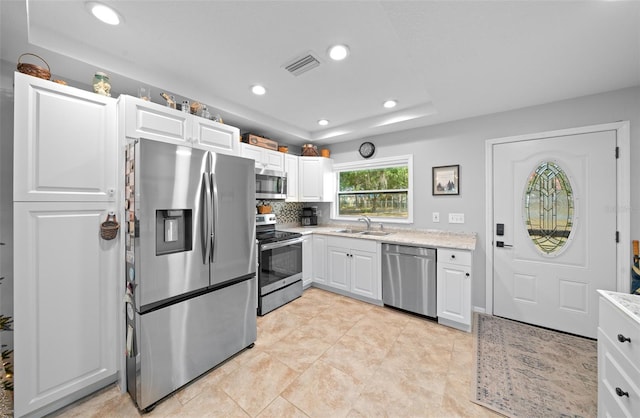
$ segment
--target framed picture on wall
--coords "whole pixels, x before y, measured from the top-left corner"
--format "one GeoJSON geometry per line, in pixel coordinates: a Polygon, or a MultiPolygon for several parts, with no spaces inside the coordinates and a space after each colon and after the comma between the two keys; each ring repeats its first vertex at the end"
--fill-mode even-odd
{"type": "Polygon", "coordinates": [[[459,195],[460,190],[459,177],[459,165],[450,165],[448,166],[440,166],[432,168],[432,195],[459,195]]]}

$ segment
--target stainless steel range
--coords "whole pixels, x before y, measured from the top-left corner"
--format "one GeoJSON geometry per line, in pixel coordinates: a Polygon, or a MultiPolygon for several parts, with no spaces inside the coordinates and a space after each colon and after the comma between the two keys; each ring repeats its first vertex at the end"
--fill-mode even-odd
{"type": "Polygon", "coordinates": [[[258,315],[263,315],[301,296],[303,291],[302,278],[302,244],[303,238],[301,234],[276,230],[276,218],[274,214],[256,215],[256,236],[259,248],[258,259],[258,315]]]}

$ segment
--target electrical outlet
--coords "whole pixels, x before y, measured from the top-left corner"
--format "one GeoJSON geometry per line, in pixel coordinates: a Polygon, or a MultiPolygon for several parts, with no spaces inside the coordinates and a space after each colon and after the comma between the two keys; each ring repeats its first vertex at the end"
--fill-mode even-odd
{"type": "Polygon", "coordinates": [[[449,223],[453,223],[462,224],[464,223],[464,213],[449,213],[449,223]]]}
{"type": "Polygon", "coordinates": [[[440,222],[439,212],[433,212],[432,215],[432,220],[435,224],[436,223],[440,222]]]}

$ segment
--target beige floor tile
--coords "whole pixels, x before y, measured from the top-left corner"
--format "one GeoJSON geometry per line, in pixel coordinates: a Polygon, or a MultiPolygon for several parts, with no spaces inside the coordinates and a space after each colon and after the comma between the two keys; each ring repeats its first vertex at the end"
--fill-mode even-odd
{"type": "Polygon", "coordinates": [[[395,324],[398,326],[403,327],[410,321],[415,317],[412,315],[392,308],[380,306],[373,306],[368,312],[365,319],[393,324],[395,324]]]}
{"type": "Polygon", "coordinates": [[[257,416],[260,418],[308,418],[308,415],[305,414],[282,397],[278,397],[266,408],[257,416]]]}
{"type": "Polygon", "coordinates": [[[330,344],[334,344],[354,326],[358,319],[359,318],[352,318],[335,315],[331,312],[325,312],[309,320],[297,330],[311,338],[318,338],[330,344]]]}
{"type": "Polygon", "coordinates": [[[214,387],[206,390],[200,393],[180,408],[167,416],[172,418],[185,417],[230,417],[246,418],[251,417],[247,413],[222,390],[214,387]]]}
{"type": "Polygon", "coordinates": [[[237,356],[223,363],[204,375],[184,387],[179,391],[173,395],[180,403],[184,405],[192,399],[208,389],[215,386],[226,376],[239,367],[239,361],[238,363],[234,361],[237,356]]]}
{"type": "Polygon", "coordinates": [[[293,381],[298,377],[298,373],[278,360],[266,353],[259,353],[258,355],[223,378],[219,385],[236,403],[252,416],[256,415],[268,405],[293,381]]]}
{"type": "Polygon", "coordinates": [[[442,399],[442,394],[425,388],[414,381],[392,371],[378,369],[362,391],[349,414],[350,416],[381,417],[422,417],[430,415],[428,411],[439,410],[442,399]]]}
{"type": "Polygon", "coordinates": [[[293,314],[306,319],[310,319],[327,310],[331,306],[331,302],[325,297],[321,297],[317,299],[307,298],[303,296],[278,309],[285,312],[293,314]]]}
{"type": "Polygon", "coordinates": [[[61,417],[65,418],[80,417],[104,418],[113,416],[126,417],[136,417],[141,416],[135,405],[127,393],[121,393],[119,388],[114,385],[100,391],[89,397],[85,398],[66,408],[51,414],[52,417],[61,417]]]}
{"type": "MultiPolygon", "coordinates": [[[[323,417],[496,417],[493,412],[470,401],[473,363],[473,338],[471,334],[443,326],[434,321],[389,308],[373,305],[315,288],[305,290],[302,297],[258,319],[258,338],[254,348],[243,351],[158,404],[148,417],[290,417],[294,418],[323,417]]],[[[121,394],[117,387],[112,386],[53,415],[60,417],[140,417],[139,413],[128,394],[121,394]]]]}
{"type": "Polygon", "coordinates": [[[307,333],[297,330],[291,333],[285,338],[265,349],[266,352],[299,373],[303,372],[310,366],[332,346],[323,340],[307,333]]]}
{"type": "Polygon", "coordinates": [[[330,304],[336,301],[336,294],[321,289],[312,287],[304,291],[303,295],[302,295],[301,299],[310,301],[330,304]]]}
{"type": "Polygon", "coordinates": [[[366,382],[369,377],[376,371],[385,356],[387,352],[386,348],[368,344],[357,337],[345,335],[333,346],[322,355],[321,360],[354,377],[362,382],[366,382]]]}
{"type": "Polygon", "coordinates": [[[363,318],[368,311],[372,309],[373,305],[353,299],[341,296],[332,303],[327,312],[339,317],[357,321],[363,318]]]}
{"type": "Polygon", "coordinates": [[[353,404],[358,397],[363,386],[362,382],[338,369],[320,360],[314,364],[294,381],[283,393],[283,397],[310,417],[344,417],[352,408],[353,404]]]}
{"type": "Polygon", "coordinates": [[[387,323],[380,321],[375,321],[364,318],[355,324],[345,335],[351,336],[358,339],[367,344],[380,347],[388,350],[395,342],[402,330],[402,328],[392,323],[387,323]]]}
{"type": "Polygon", "coordinates": [[[290,333],[306,323],[308,319],[299,316],[295,314],[289,313],[282,310],[275,310],[262,317],[258,317],[258,337],[257,342],[261,345],[270,345],[280,340],[290,333]]]}

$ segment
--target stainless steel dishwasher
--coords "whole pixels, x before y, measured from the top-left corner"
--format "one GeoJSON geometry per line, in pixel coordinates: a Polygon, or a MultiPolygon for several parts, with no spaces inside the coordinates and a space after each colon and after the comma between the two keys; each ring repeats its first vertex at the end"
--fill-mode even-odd
{"type": "Polygon", "coordinates": [[[437,314],[436,307],[436,249],[392,244],[382,244],[382,294],[384,304],[408,311],[435,318],[437,314]]]}

